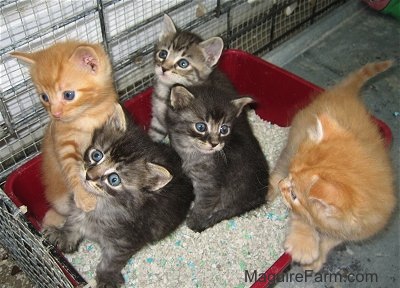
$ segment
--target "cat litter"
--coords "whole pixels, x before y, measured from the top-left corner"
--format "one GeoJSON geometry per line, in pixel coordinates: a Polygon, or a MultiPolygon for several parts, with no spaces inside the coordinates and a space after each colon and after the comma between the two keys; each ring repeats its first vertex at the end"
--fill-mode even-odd
{"type": "MultiPolygon", "coordinates": [[[[273,264],[283,252],[282,243],[284,239],[288,217],[288,210],[279,197],[273,202],[238,217],[223,221],[216,225],[200,233],[193,232],[183,224],[176,231],[166,238],[152,245],[146,246],[131,258],[123,270],[123,274],[126,282],[126,287],[160,287],[160,283],[166,287],[248,287],[251,283],[245,281],[245,271],[252,273],[255,269],[260,273],[273,264]]],[[[251,109],[248,113],[249,121],[255,134],[259,141],[270,167],[274,167],[277,158],[286,141],[289,129],[277,126],[263,120],[251,109]]],[[[89,283],[93,283],[95,275],[96,266],[100,259],[101,252],[98,245],[85,239],[76,253],[64,255],[68,260],[89,283]]]]}

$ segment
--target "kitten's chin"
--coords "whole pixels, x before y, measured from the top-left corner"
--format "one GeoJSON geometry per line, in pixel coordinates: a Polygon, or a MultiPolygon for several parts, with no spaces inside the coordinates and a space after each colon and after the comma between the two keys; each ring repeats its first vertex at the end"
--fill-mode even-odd
{"type": "Polygon", "coordinates": [[[68,123],[73,121],[71,119],[66,117],[64,118],[62,118],[52,117],[52,120],[57,122],[68,123]]]}
{"type": "Polygon", "coordinates": [[[167,86],[172,86],[174,83],[170,80],[168,76],[164,75],[159,75],[158,77],[158,81],[167,86]]]}
{"type": "Polygon", "coordinates": [[[168,87],[175,85],[173,84],[177,84],[177,81],[172,79],[171,78],[170,76],[163,74],[159,75],[157,75],[158,79],[158,81],[167,86],[170,86],[168,87]]]}
{"type": "Polygon", "coordinates": [[[157,78],[157,81],[161,82],[163,84],[170,87],[176,84],[187,85],[188,85],[187,80],[179,76],[168,71],[166,73],[162,72],[161,68],[159,67],[158,66],[155,70],[155,74],[157,78]]]}
{"type": "Polygon", "coordinates": [[[197,146],[198,151],[204,154],[211,154],[221,151],[223,149],[223,145],[219,144],[217,146],[213,147],[206,147],[208,146],[203,147],[199,147],[197,146]]]}

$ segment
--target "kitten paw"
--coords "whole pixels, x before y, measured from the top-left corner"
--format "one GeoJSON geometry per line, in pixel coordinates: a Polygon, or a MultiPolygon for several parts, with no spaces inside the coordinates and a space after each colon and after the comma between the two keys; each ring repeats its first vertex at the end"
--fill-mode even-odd
{"type": "Polygon", "coordinates": [[[55,209],[51,208],[46,212],[46,213],[42,221],[42,227],[45,229],[51,227],[55,227],[60,228],[64,225],[66,218],[66,217],[58,213],[55,209]]]}
{"type": "Polygon", "coordinates": [[[294,262],[297,262],[303,265],[311,264],[318,259],[320,253],[319,250],[319,240],[314,237],[310,235],[300,235],[292,236],[294,235],[289,235],[284,243],[284,247],[285,251],[291,255],[294,262]]]}
{"type": "Polygon", "coordinates": [[[100,288],[117,288],[122,286],[125,282],[123,277],[121,273],[114,274],[110,274],[108,273],[106,274],[99,274],[96,278],[97,286],[95,287],[100,288]]]}
{"type": "Polygon", "coordinates": [[[201,232],[205,230],[209,226],[203,220],[204,217],[195,213],[189,213],[189,214],[186,220],[186,224],[188,227],[189,228],[195,232],[201,232]]]}
{"type": "Polygon", "coordinates": [[[62,251],[66,253],[72,253],[78,250],[79,243],[79,239],[70,239],[69,234],[68,236],[66,232],[61,229],[54,227],[47,227],[43,232],[44,235],[47,240],[62,251]]]}
{"type": "Polygon", "coordinates": [[[288,178],[281,179],[278,184],[279,189],[281,194],[282,194],[282,198],[284,203],[288,208],[292,208],[292,204],[290,203],[294,203],[294,196],[293,191],[292,184],[289,178],[287,177],[288,178]]]}
{"type": "Polygon", "coordinates": [[[74,194],[74,200],[77,207],[85,212],[89,212],[95,209],[96,208],[97,200],[95,196],[94,195],[87,192],[78,192],[74,194]]]}
{"type": "Polygon", "coordinates": [[[320,258],[310,264],[306,265],[304,265],[301,267],[305,270],[311,270],[316,273],[320,271],[325,263],[321,256],[320,258]]]}

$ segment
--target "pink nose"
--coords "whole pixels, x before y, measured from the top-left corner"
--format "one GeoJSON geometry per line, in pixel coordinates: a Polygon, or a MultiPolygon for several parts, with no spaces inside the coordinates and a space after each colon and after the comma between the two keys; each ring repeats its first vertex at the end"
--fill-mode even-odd
{"type": "Polygon", "coordinates": [[[55,111],[53,112],[52,110],[52,115],[56,118],[60,118],[62,114],[62,112],[60,111],[55,111]]]}

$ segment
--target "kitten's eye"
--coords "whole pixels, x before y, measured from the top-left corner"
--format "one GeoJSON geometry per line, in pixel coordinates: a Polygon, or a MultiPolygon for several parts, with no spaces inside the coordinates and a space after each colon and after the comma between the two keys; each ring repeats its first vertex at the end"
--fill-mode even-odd
{"type": "Polygon", "coordinates": [[[95,161],[93,162],[98,162],[102,160],[104,156],[102,152],[96,149],[92,151],[90,155],[91,160],[95,161]]]}
{"type": "Polygon", "coordinates": [[[45,102],[49,102],[49,99],[47,95],[43,93],[44,94],[40,94],[41,99],[45,102]]]}
{"type": "Polygon", "coordinates": [[[164,50],[162,50],[158,53],[158,57],[162,59],[166,59],[168,55],[168,51],[164,50]]]}
{"type": "Polygon", "coordinates": [[[183,68],[184,69],[188,67],[189,66],[189,62],[185,59],[180,59],[177,63],[179,67],[183,68]]]}
{"type": "Polygon", "coordinates": [[[118,174],[116,173],[110,173],[112,174],[108,175],[108,178],[107,178],[110,185],[116,187],[114,186],[118,186],[121,182],[121,180],[118,174]]]}
{"type": "Polygon", "coordinates": [[[197,131],[202,133],[206,131],[207,130],[207,126],[206,124],[202,122],[199,122],[195,124],[195,128],[197,131]]]}
{"type": "Polygon", "coordinates": [[[229,126],[224,124],[224,126],[223,124],[220,128],[220,134],[224,136],[228,135],[230,132],[230,128],[229,126]]]}
{"type": "Polygon", "coordinates": [[[63,94],[64,99],[69,101],[73,100],[75,96],[75,92],[73,91],[64,91],[63,94]]]}

